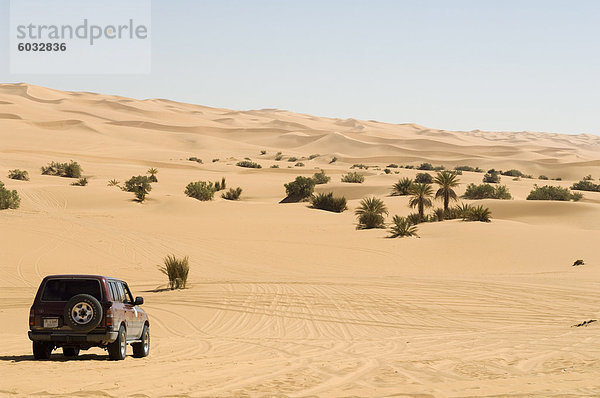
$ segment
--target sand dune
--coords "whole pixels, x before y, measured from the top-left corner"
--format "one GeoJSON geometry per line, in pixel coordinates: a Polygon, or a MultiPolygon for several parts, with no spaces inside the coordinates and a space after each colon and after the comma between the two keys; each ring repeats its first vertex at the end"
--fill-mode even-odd
{"type": "MultiPolygon", "coordinates": [[[[138,100],[101,94],[65,92],[23,84],[0,84],[0,180],[21,194],[21,209],[0,211],[0,395],[13,396],[337,396],[453,397],[458,396],[600,396],[599,325],[571,327],[585,320],[600,318],[600,256],[596,244],[600,236],[600,193],[586,193],[579,203],[532,202],[524,200],[535,183],[569,186],[587,173],[600,178],[600,137],[522,132],[460,132],[429,129],[420,125],[326,118],[272,109],[235,111],[158,99],[138,100]],[[126,358],[124,363],[109,362],[100,348],[87,351],[77,360],[64,361],[58,352],[50,362],[33,362],[26,333],[28,309],[43,275],[72,272],[106,274],[127,279],[136,294],[145,296],[153,336],[151,356],[144,359],[126,358]],[[420,238],[386,239],[386,230],[356,231],[353,211],[363,197],[374,194],[384,200],[391,214],[409,215],[408,197],[389,197],[391,185],[401,177],[413,177],[417,171],[402,168],[389,175],[382,172],[389,163],[418,165],[422,162],[502,169],[516,168],[528,174],[563,178],[559,181],[503,178],[515,199],[470,201],[492,209],[492,223],[468,223],[457,220],[419,225],[420,238]],[[350,210],[340,214],[310,209],[305,203],[277,204],[284,196],[283,185],[298,175],[309,176],[322,167],[333,181],[316,189],[346,196],[350,210]],[[199,202],[182,194],[189,181],[218,180],[225,175],[229,187],[243,187],[242,201],[199,202]],[[167,285],[157,266],[167,254],[191,257],[190,288],[183,291],[160,291],[167,285]],[[132,201],[132,196],[106,183],[145,173],[149,167],[159,168],[158,180],[144,205],[132,201]],[[78,160],[90,182],[88,187],[71,186],[71,179],[40,175],[39,168],[48,162],[78,160]],[[355,162],[370,165],[364,184],[343,184],[339,179],[355,162]],[[31,181],[8,180],[8,169],[28,169],[31,181]],[[244,169],[234,164],[248,156],[264,168],[244,169]],[[575,259],[585,259],[585,266],[571,267],[575,259]],[[204,160],[202,164],[185,160],[192,155],[204,160]]],[[[456,193],[462,194],[468,183],[480,183],[482,174],[465,172],[456,193]]]]}

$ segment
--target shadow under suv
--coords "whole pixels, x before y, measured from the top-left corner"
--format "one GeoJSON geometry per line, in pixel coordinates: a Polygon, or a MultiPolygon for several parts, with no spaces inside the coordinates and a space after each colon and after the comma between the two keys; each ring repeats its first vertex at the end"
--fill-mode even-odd
{"type": "Polygon", "coordinates": [[[62,347],[63,354],[68,357],[76,357],[80,351],[95,347],[105,348],[108,352],[110,359],[121,360],[125,358],[127,343],[132,345],[134,357],[145,357],[149,354],[150,342],[149,321],[147,315],[139,306],[143,304],[143,297],[136,297],[135,301],[127,284],[120,279],[94,275],[55,275],[45,277],[41,283],[30,311],[29,320],[30,330],[28,334],[33,343],[33,352],[35,359],[48,359],[55,348],[62,347]]]}

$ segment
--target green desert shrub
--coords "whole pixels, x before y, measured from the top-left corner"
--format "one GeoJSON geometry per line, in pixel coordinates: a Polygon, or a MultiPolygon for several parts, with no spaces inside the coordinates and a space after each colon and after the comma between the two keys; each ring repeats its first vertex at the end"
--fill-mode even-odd
{"type": "Polygon", "coordinates": [[[152,189],[151,183],[148,176],[132,176],[129,180],[125,181],[125,185],[120,188],[124,191],[134,193],[138,201],[143,202],[146,196],[152,189]]]}
{"type": "Polygon", "coordinates": [[[347,203],[345,197],[334,197],[332,192],[326,193],[328,194],[321,193],[311,196],[311,206],[314,208],[334,212],[340,213],[347,209],[347,203]]]}
{"type": "Polygon", "coordinates": [[[282,160],[283,156],[279,153],[280,154],[277,154],[275,158],[273,159],[277,161],[278,161],[282,160]]]}
{"type": "Polygon", "coordinates": [[[416,177],[415,178],[415,183],[422,183],[429,184],[433,183],[433,178],[430,174],[426,173],[417,173],[416,177]]]}
{"type": "Polygon", "coordinates": [[[284,185],[286,191],[287,197],[282,200],[283,203],[290,202],[296,202],[308,200],[313,193],[315,185],[315,181],[311,178],[301,176],[297,176],[295,180],[284,185]]]}
{"type": "Polygon", "coordinates": [[[480,173],[484,171],[478,167],[464,166],[456,166],[454,169],[454,170],[459,171],[476,172],[480,173]]]}
{"type": "Polygon", "coordinates": [[[432,164],[428,163],[423,163],[416,168],[419,170],[434,170],[434,168],[432,164]]]}
{"type": "Polygon", "coordinates": [[[216,190],[212,182],[200,181],[195,182],[190,182],[186,187],[184,193],[189,197],[191,197],[201,201],[208,201],[213,200],[216,190]]]}
{"type": "Polygon", "coordinates": [[[463,197],[467,199],[474,199],[472,200],[481,199],[513,199],[507,187],[504,185],[493,186],[489,184],[483,184],[477,185],[472,183],[468,185],[463,197]]]}
{"type": "Polygon", "coordinates": [[[260,154],[263,155],[267,154],[267,151],[266,150],[262,150],[261,149],[260,154]]]}
{"type": "Polygon", "coordinates": [[[263,167],[259,164],[258,163],[247,160],[242,160],[244,161],[239,161],[236,165],[240,167],[251,168],[255,168],[259,169],[263,167]]]}
{"type": "Polygon", "coordinates": [[[226,181],[225,177],[222,177],[221,181],[216,181],[214,184],[215,191],[220,191],[226,189],[226,181]]]}
{"type": "Polygon", "coordinates": [[[417,233],[418,229],[416,225],[410,222],[407,218],[395,215],[392,220],[392,225],[390,229],[390,238],[405,237],[411,237],[413,236],[418,237],[417,233]]]}
{"type": "Polygon", "coordinates": [[[295,167],[304,167],[305,165],[305,164],[301,162],[297,162],[295,165],[295,167]]]}
{"type": "Polygon", "coordinates": [[[499,183],[501,178],[499,172],[493,169],[491,169],[484,175],[483,179],[483,183],[499,183]]]}
{"type": "Polygon", "coordinates": [[[189,257],[178,258],[173,255],[169,255],[163,259],[163,265],[159,266],[159,270],[168,277],[169,283],[170,290],[179,289],[184,289],[186,288],[189,271],[189,257]]]}
{"type": "Polygon", "coordinates": [[[20,198],[16,190],[9,190],[5,188],[4,183],[0,182],[0,210],[11,209],[15,209],[19,208],[20,204],[20,198]]]}
{"type": "Polygon", "coordinates": [[[150,174],[149,179],[151,183],[158,182],[156,175],[158,172],[159,171],[155,168],[150,168],[149,170],[148,168],[147,174],[150,174]]]}
{"type": "Polygon", "coordinates": [[[80,178],[81,176],[82,170],[80,166],[77,162],[71,161],[68,163],[50,162],[47,166],[43,166],[41,169],[43,175],[48,175],[64,177],[71,178],[80,178]]]}
{"type": "Polygon", "coordinates": [[[331,180],[331,177],[327,176],[324,171],[325,170],[321,170],[320,172],[314,174],[312,178],[314,178],[313,179],[317,185],[326,184],[331,180]]]}
{"type": "Polygon", "coordinates": [[[29,176],[27,171],[16,169],[12,170],[9,170],[8,178],[16,180],[29,181],[29,176]]]}
{"type": "Polygon", "coordinates": [[[396,168],[400,167],[396,164],[392,164],[394,163],[388,165],[385,167],[390,168],[396,168]]]}
{"type": "Polygon", "coordinates": [[[547,200],[564,201],[568,201],[572,200],[577,201],[582,198],[581,194],[574,194],[567,188],[556,186],[541,186],[534,185],[534,189],[530,192],[526,199],[529,200],[547,200]]]}
{"type": "Polygon", "coordinates": [[[386,168],[384,170],[385,174],[391,174],[392,171],[390,170],[392,169],[386,168]]]}
{"type": "Polygon", "coordinates": [[[198,163],[203,164],[203,163],[202,159],[198,158],[194,156],[195,157],[189,157],[188,159],[189,161],[193,161],[198,163]]]}
{"type": "Polygon", "coordinates": [[[222,198],[228,200],[239,200],[240,196],[242,192],[242,188],[238,187],[234,189],[232,188],[231,188],[226,192],[221,195],[222,198]]]}
{"type": "Polygon", "coordinates": [[[540,180],[549,180],[549,179],[548,177],[544,175],[541,175],[537,178],[540,180]]]}
{"type": "Polygon", "coordinates": [[[213,158],[215,159],[212,159],[213,164],[214,163],[219,161],[221,159],[217,158],[213,158]]]}
{"type": "Polygon", "coordinates": [[[349,168],[351,169],[355,169],[355,168],[368,170],[369,166],[362,164],[354,164],[349,168]]]}
{"type": "Polygon", "coordinates": [[[410,189],[413,183],[412,179],[404,177],[405,178],[401,178],[398,182],[393,185],[391,195],[394,196],[402,196],[409,195],[410,193],[410,189]]]}
{"type": "Polygon", "coordinates": [[[271,165],[270,168],[276,169],[274,168],[279,168],[279,165],[273,164],[275,165],[271,165]]]}
{"type": "Polygon", "coordinates": [[[388,211],[386,206],[383,201],[375,197],[368,197],[361,200],[360,205],[355,211],[358,220],[357,229],[385,228],[384,223],[385,219],[384,215],[388,215],[388,211]]]}
{"type": "Polygon", "coordinates": [[[571,187],[572,191],[573,190],[589,191],[600,192],[600,184],[596,184],[592,182],[592,180],[586,177],[578,182],[574,183],[571,187]]]}
{"type": "Polygon", "coordinates": [[[288,157],[288,162],[296,162],[298,159],[295,157],[290,157],[289,159],[288,157]]]}
{"type": "Polygon", "coordinates": [[[365,179],[365,177],[357,172],[350,172],[347,174],[342,176],[341,180],[342,182],[351,183],[363,183],[365,179]]]}
{"type": "Polygon", "coordinates": [[[86,186],[88,185],[88,181],[87,178],[83,177],[85,178],[81,178],[77,181],[71,184],[73,186],[86,186]]]}
{"type": "Polygon", "coordinates": [[[481,206],[471,207],[463,215],[463,220],[467,221],[471,221],[490,222],[491,216],[491,211],[487,208],[481,206]]]}
{"type": "Polygon", "coordinates": [[[334,156],[329,163],[331,164],[336,162],[338,159],[338,158],[334,156]]]}
{"type": "Polygon", "coordinates": [[[312,160],[320,156],[319,154],[312,154],[309,156],[309,160],[312,160]]]}
{"type": "Polygon", "coordinates": [[[525,175],[520,171],[516,169],[512,169],[507,171],[501,172],[501,174],[505,176],[516,177],[524,177],[525,175]]]}

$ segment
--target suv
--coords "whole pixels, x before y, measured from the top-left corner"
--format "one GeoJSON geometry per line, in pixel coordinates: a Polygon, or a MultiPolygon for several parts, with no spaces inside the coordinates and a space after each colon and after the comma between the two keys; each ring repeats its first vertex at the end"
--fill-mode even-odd
{"type": "Polygon", "coordinates": [[[110,359],[121,360],[125,358],[127,343],[132,345],[134,358],[146,357],[149,353],[150,344],[149,321],[147,315],[139,306],[143,304],[143,297],[136,297],[134,302],[130,289],[124,281],[114,278],[91,275],[56,275],[45,277],[41,283],[30,311],[29,320],[30,330],[28,334],[33,343],[34,359],[48,359],[54,348],[62,347],[63,353],[66,357],[76,357],[81,350],[86,350],[92,347],[101,347],[107,349],[110,359]]]}

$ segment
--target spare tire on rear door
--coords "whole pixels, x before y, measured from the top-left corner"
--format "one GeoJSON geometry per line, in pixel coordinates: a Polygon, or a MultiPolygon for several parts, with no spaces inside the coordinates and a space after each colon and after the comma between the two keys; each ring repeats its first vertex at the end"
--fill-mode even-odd
{"type": "Polygon", "coordinates": [[[85,294],[79,294],[72,297],[67,303],[64,310],[64,322],[75,331],[82,332],[88,332],[100,325],[103,314],[102,307],[99,301],[91,295],[85,294]]]}

